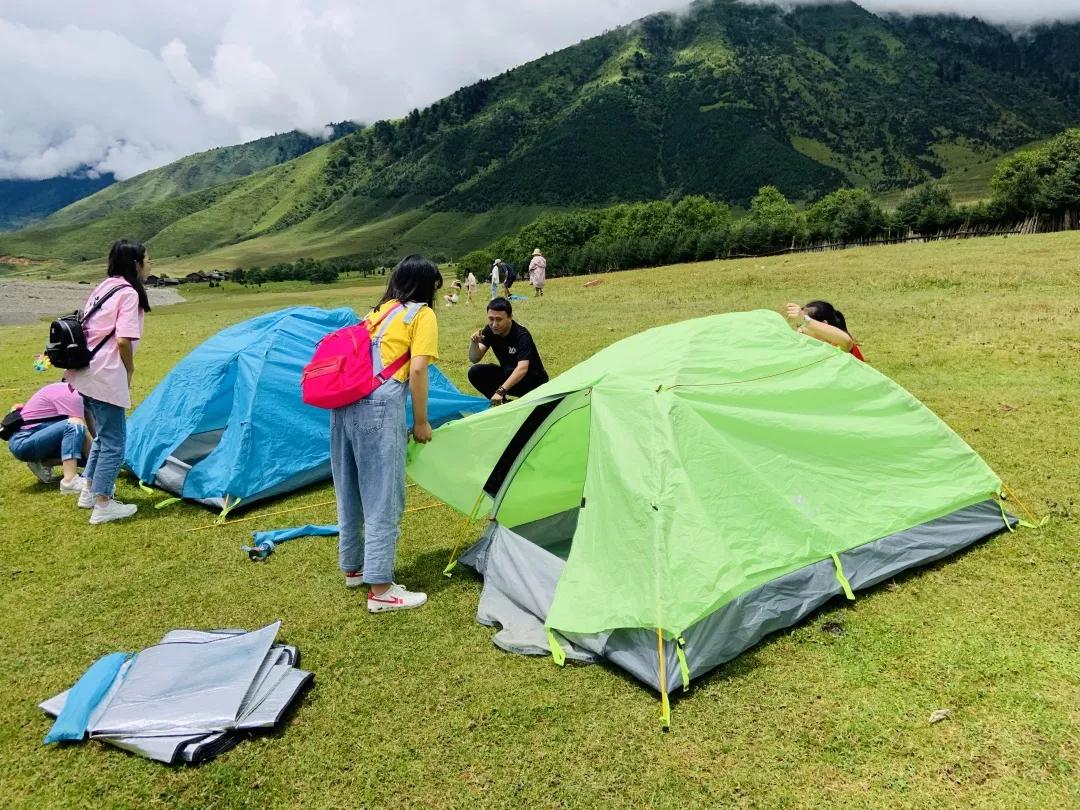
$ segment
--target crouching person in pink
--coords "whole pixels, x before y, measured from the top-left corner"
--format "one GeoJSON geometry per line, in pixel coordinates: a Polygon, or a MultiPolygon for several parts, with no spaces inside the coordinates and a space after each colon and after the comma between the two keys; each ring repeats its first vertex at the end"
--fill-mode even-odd
{"type": "Polygon", "coordinates": [[[151,310],[143,282],[149,269],[150,259],[143,244],[122,239],[113,244],[108,259],[107,278],[96,287],[89,297],[83,311],[88,313],[98,301],[108,298],[83,324],[87,347],[101,346],[86,369],[69,371],[67,376],[73,387],[82,394],[95,431],[83,477],[88,481],[77,502],[80,508],[92,509],[89,523],[98,524],[133,516],[137,509],[135,505],[121,503],[114,498],[116,480],[124,458],[126,438],[126,409],[131,406],[130,387],[135,368],[134,359],[137,344],[142,334],[144,313],[151,310]]]}
{"type": "Polygon", "coordinates": [[[85,487],[85,481],[77,472],[78,467],[87,456],[91,437],[86,427],[83,399],[66,381],[47,384],[37,391],[21,408],[22,425],[9,439],[9,449],[15,458],[26,463],[28,467],[42,483],[50,484],[55,482],[52,467],[59,460],[63,469],[63,477],[59,485],[61,494],[79,495],[85,487]]]}

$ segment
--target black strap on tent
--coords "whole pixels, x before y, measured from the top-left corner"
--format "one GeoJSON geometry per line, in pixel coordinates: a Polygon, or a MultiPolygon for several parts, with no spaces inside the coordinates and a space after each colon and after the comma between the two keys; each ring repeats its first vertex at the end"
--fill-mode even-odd
{"type": "Polygon", "coordinates": [[[514,463],[529,441],[541,425],[562,401],[562,398],[538,405],[533,410],[511,440],[493,469],[483,488],[485,492],[493,498],[496,497],[512,468],[514,463]]]}

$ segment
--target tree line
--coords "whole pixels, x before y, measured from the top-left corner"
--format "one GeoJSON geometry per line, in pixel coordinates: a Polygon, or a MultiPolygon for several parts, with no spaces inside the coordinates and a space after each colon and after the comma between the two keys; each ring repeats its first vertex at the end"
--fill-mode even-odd
{"type": "Polygon", "coordinates": [[[523,269],[534,247],[540,247],[548,258],[549,269],[557,273],[580,274],[744,255],[759,255],[785,249],[892,239],[908,236],[929,237],[952,231],[1003,229],[1034,222],[1033,231],[1080,228],[1080,128],[1064,132],[1043,145],[1005,158],[994,172],[989,200],[967,205],[955,204],[947,187],[933,182],[907,192],[894,211],[885,211],[865,189],[840,189],[801,210],[773,186],[762,187],[752,201],[748,215],[735,220],[728,205],[695,195],[677,200],[622,204],[603,208],[544,214],[529,225],[461,258],[459,270],[485,276],[496,257],[523,269]]]}

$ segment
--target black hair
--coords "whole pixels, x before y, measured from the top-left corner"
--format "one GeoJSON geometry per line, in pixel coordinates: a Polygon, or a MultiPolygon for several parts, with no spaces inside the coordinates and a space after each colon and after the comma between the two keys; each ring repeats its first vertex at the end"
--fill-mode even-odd
{"type": "Polygon", "coordinates": [[[108,277],[121,277],[134,288],[138,295],[140,310],[150,313],[151,309],[145,287],[138,277],[139,265],[145,261],[146,249],[142,243],[126,239],[118,239],[111,247],[108,258],[107,273],[108,277]]]}
{"type": "Polygon", "coordinates": [[[508,317],[512,317],[512,304],[504,297],[495,297],[487,305],[486,309],[496,311],[505,312],[508,317]]]}
{"type": "Polygon", "coordinates": [[[413,302],[424,303],[432,308],[436,291],[442,287],[443,279],[438,267],[434,262],[418,254],[412,254],[402,259],[395,267],[390,276],[385,293],[376,308],[392,300],[408,303],[413,302]]]}
{"type": "Polygon", "coordinates": [[[811,318],[824,322],[841,330],[850,335],[843,314],[828,302],[820,300],[815,300],[805,304],[804,309],[811,318]]]}

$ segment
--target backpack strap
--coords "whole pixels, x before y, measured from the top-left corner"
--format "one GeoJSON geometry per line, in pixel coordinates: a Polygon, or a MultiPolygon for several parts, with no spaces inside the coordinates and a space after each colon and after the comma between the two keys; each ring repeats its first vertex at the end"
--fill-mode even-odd
{"type": "MultiPolygon", "coordinates": [[[[79,322],[80,326],[84,323],[103,306],[108,299],[125,287],[135,289],[129,284],[120,284],[115,286],[95,301],[92,307],[84,314],[80,314],[79,322]]],[[[90,352],[90,359],[92,360],[103,346],[115,335],[115,327],[90,352]]]]}
{"type": "Polygon", "coordinates": [[[387,367],[383,368],[381,356],[381,347],[382,337],[393,321],[397,320],[398,316],[404,314],[404,323],[409,324],[413,321],[418,313],[427,304],[414,302],[404,306],[397,312],[392,319],[387,320],[379,330],[375,338],[372,342],[372,368],[377,369],[376,378],[382,383],[393,377],[409,360],[411,356],[411,350],[407,350],[387,367]]]}

